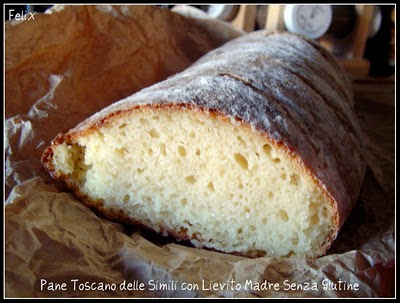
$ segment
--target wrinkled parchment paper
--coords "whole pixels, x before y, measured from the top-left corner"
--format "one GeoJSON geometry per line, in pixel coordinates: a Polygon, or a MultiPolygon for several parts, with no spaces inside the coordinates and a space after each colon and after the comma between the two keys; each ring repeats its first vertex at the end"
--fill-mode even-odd
{"type": "Polygon", "coordinates": [[[208,31],[190,20],[166,11],[148,7],[128,6],[73,6],[36,19],[37,23],[6,24],[6,91],[5,168],[6,172],[5,243],[5,297],[387,297],[394,296],[395,239],[394,232],[394,79],[354,79],[356,110],[364,131],[368,148],[366,154],[369,166],[357,204],[327,255],[316,260],[310,260],[266,257],[253,259],[194,248],[185,243],[176,243],[173,239],[160,237],[150,232],[104,219],[82,204],[60,184],[51,180],[40,164],[40,156],[45,147],[58,132],[65,131],[104,106],[186,67],[202,54],[241,33],[228,37],[225,33],[208,31]]]}

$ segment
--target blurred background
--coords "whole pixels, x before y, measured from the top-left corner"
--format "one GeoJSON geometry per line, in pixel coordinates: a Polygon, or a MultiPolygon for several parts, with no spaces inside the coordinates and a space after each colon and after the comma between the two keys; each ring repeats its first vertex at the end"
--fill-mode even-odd
{"type": "MultiPolygon", "coordinates": [[[[339,59],[342,65],[351,75],[358,76],[385,77],[393,75],[395,71],[395,22],[396,18],[395,5],[268,5],[216,5],[156,5],[156,6],[185,14],[197,18],[210,18],[219,20],[230,24],[237,29],[247,32],[263,29],[272,30],[285,30],[301,34],[318,41],[339,59]]],[[[19,13],[35,12],[40,13],[45,12],[52,5],[5,5],[4,21],[12,20],[19,13]]]]}

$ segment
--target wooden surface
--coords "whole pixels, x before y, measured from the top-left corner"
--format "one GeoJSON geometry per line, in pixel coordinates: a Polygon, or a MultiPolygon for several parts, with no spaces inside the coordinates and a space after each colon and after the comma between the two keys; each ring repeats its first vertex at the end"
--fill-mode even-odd
{"type": "Polygon", "coordinates": [[[376,103],[388,105],[393,106],[395,105],[395,80],[394,75],[390,77],[381,78],[365,77],[358,77],[352,79],[353,88],[355,101],[359,103],[365,102],[365,100],[376,103]]]}

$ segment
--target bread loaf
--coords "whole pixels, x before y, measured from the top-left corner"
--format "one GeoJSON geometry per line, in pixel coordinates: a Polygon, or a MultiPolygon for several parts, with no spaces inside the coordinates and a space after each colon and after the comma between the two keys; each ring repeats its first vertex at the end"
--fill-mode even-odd
{"type": "Polygon", "coordinates": [[[190,240],[195,246],[249,256],[281,256],[314,258],[325,254],[336,237],[358,196],[365,170],[365,162],[362,155],[363,144],[360,128],[352,108],[352,95],[350,82],[334,58],[316,43],[292,34],[255,32],[238,38],[207,54],[186,70],[114,104],[87,119],[66,134],[59,134],[43,154],[42,162],[54,178],[62,179],[83,202],[110,218],[147,227],[163,235],[171,235],[180,240],[190,240]]]}

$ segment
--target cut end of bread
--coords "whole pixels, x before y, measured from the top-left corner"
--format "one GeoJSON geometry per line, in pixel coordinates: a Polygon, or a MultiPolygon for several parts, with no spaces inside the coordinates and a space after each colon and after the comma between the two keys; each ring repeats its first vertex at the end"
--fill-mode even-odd
{"type": "Polygon", "coordinates": [[[188,239],[197,247],[205,247],[229,253],[236,253],[249,256],[254,255],[301,257],[314,258],[325,253],[337,229],[334,209],[329,198],[297,158],[291,155],[284,146],[280,146],[255,129],[240,121],[209,112],[184,109],[161,109],[147,107],[122,114],[117,119],[92,129],[83,136],[71,135],[69,140],[52,145],[52,156],[45,165],[73,185],[79,195],[85,197],[86,202],[96,207],[100,205],[105,215],[109,211],[123,213],[126,219],[142,224],[164,235],[173,235],[183,239],[188,239]]]}

